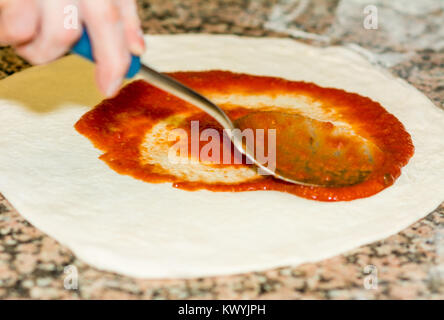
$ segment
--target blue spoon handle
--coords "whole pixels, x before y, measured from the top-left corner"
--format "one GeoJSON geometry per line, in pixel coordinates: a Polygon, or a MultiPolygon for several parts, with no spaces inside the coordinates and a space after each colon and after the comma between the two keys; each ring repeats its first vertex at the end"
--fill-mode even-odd
{"type": "MultiPolygon", "coordinates": [[[[74,47],[72,48],[72,52],[77,54],[94,62],[94,60],[90,38],[85,28],[81,37],[74,47]]],[[[140,57],[132,55],[131,64],[127,74],[125,78],[131,78],[135,76],[139,72],[141,65],[140,57]]]]}

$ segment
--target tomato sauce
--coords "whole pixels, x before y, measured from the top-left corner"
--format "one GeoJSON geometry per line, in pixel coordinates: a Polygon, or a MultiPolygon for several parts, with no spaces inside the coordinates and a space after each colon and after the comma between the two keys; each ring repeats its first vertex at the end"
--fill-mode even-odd
{"type": "MultiPolygon", "coordinates": [[[[75,125],[77,131],[90,139],[95,146],[105,153],[99,158],[104,161],[115,171],[151,183],[171,182],[174,187],[191,191],[201,189],[236,192],[244,191],[271,190],[285,192],[309,199],[321,201],[346,201],[371,196],[392,185],[401,173],[401,168],[406,165],[414,152],[414,147],[410,136],[402,124],[396,117],[389,113],[378,103],[360,95],[333,88],[324,88],[311,83],[293,81],[272,77],[239,74],[226,71],[204,71],[202,72],[177,72],[168,74],[205,95],[217,94],[264,95],[275,97],[284,94],[294,94],[308,97],[339,114],[342,121],[351,125],[354,131],[377,146],[383,155],[362,182],[350,186],[334,187],[310,187],[293,184],[268,176],[261,176],[255,179],[239,183],[209,183],[201,181],[190,181],[178,178],[166,170],[162,170],[156,166],[144,164],[140,161],[140,147],[144,140],[147,132],[158,123],[169,117],[184,114],[183,121],[178,127],[188,128],[191,121],[199,119],[199,131],[212,127],[222,134],[222,129],[216,121],[195,107],[140,80],[131,83],[124,87],[116,97],[105,100],[83,116],[75,125]]],[[[230,117],[234,120],[259,110],[236,106],[226,110],[230,117]]],[[[344,144],[333,139],[330,143],[344,144]]],[[[326,131],[331,130],[330,125],[325,125],[326,131]]],[[[213,164],[218,167],[224,164],[213,164]]]]}

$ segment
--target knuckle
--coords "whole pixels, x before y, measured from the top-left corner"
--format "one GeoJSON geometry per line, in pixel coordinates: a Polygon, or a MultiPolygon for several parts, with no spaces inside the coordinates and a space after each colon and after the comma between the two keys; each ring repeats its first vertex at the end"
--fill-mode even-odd
{"type": "Polygon", "coordinates": [[[3,28],[3,30],[1,30],[0,39],[0,43],[3,45],[7,45],[11,44],[11,37],[9,33],[6,28],[3,28]]]}
{"type": "Polygon", "coordinates": [[[25,35],[22,31],[18,32],[14,32],[14,30],[7,25],[6,24],[1,32],[2,35],[0,40],[5,43],[13,45],[18,44],[27,40],[26,33],[25,35]]]}
{"type": "Polygon", "coordinates": [[[44,64],[50,61],[44,54],[38,53],[34,53],[32,54],[28,54],[28,60],[31,64],[36,65],[44,64]]]}
{"type": "Polygon", "coordinates": [[[108,21],[112,23],[117,23],[120,19],[120,10],[115,5],[109,4],[103,10],[103,17],[105,21],[108,21]]]}
{"type": "Polygon", "coordinates": [[[68,47],[72,45],[79,38],[81,34],[80,30],[76,29],[64,29],[59,32],[55,33],[53,36],[54,42],[59,46],[68,47]]]}
{"type": "Polygon", "coordinates": [[[21,29],[15,32],[9,33],[9,37],[11,38],[14,43],[24,43],[29,42],[34,38],[35,34],[35,29],[30,26],[23,26],[21,29]]]}
{"type": "Polygon", "coordinates": [[[22,46],[16,49],[17,53],[31,64],[36,65],[44,64],[48,63],[52,61],[59,56],[56,51],[49,50],[46,48],[31,44],[32,45],[28,45],[22,46]]]}

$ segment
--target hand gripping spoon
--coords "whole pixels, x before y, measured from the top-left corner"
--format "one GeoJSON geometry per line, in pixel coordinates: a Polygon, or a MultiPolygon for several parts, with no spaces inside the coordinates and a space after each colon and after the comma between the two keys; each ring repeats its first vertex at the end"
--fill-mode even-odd
{"type": "MultiPolygon", "coordinates": [[[[215,119],[223,128],[237,150],[243,154],[252,163],[262,170],[261,174],[267,174],[291,183],[308,186],[340,187],[360,183],[371,173],[374,161],[371,155],[359,154],[357,162],[349,163],[346,158],[346,153],[330,148],[323,148],[326,138],[322,133],[322,123],[302,116],[274,111],[260,112],[253,112],[232,122],[221,108],[197,92],[172,78],[157,71],[141,63],[140,57],[133,56],[126,78],[131,78],[138,74],[146,81],[152,85],[169,93],[201,109],[215,119]],[[254,151],[242,142],[241,130],[234,130],[247,128],[256,129],[276,129],[278,141],[276,145],[275,154],[276,163],[267,166],[256,159],[254,151]],[[325,166],[328,162],[331,166],[325,166]]],[[[83,35],[73,48],[72,52],[94,61],[89,35],[84,31],[83,35]]]]}

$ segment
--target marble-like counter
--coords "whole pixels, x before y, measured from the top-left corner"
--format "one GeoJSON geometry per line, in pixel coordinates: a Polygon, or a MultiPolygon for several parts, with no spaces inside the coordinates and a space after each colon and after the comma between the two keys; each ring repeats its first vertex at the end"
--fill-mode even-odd
{"type": "MultiPolygon", "coordinates": [[[[239,275],[189,280],[141,280],[95,269],[76,258],[71,251],[29,224],[0,193],[0,298],[89,299],[281,299],[444,299],[444,205],[403,231],[386,239],[357,248],[335,257],[320,262],[239,275]],[[64,286],[64,268],[69,265],[75,265],[79,272],[79,289],[67,291],[64,286]],[[376,289],[365,289],[366,266],[375,265],[379,284],[376,289]]],[[[444,108],[444,49],[435,40],[433,17],[444,17],[444,7],[429,8],[434,16],[430,16],[426,7],[420,15],[407,11],[392,15],[400,8],[388,9],[383,1],[374,1],[381,13],[378,30],[368,30],[361,26],[365,17],[360,6],[345,5],[343,1],[318,0],[314,1],[253,0],[249,1],[235,0],[139,0],[139,6],[145,32],[156,34],[193,32],[224,33],[252,36],[304,37],[306,41],[317,45],[344,44],[358,45],[357,49],[398,76],[406,80],[430,97],[438,107],[444,108]],[[417,24],[428,20],[426,27],[393,36],[384,24],[390,16],[390,23],[404,24],[413,19],[417,24]]],[[[0,79],[28,67],[27,63],[15,55],[11,48],[0,48],[0,79]]]]}

